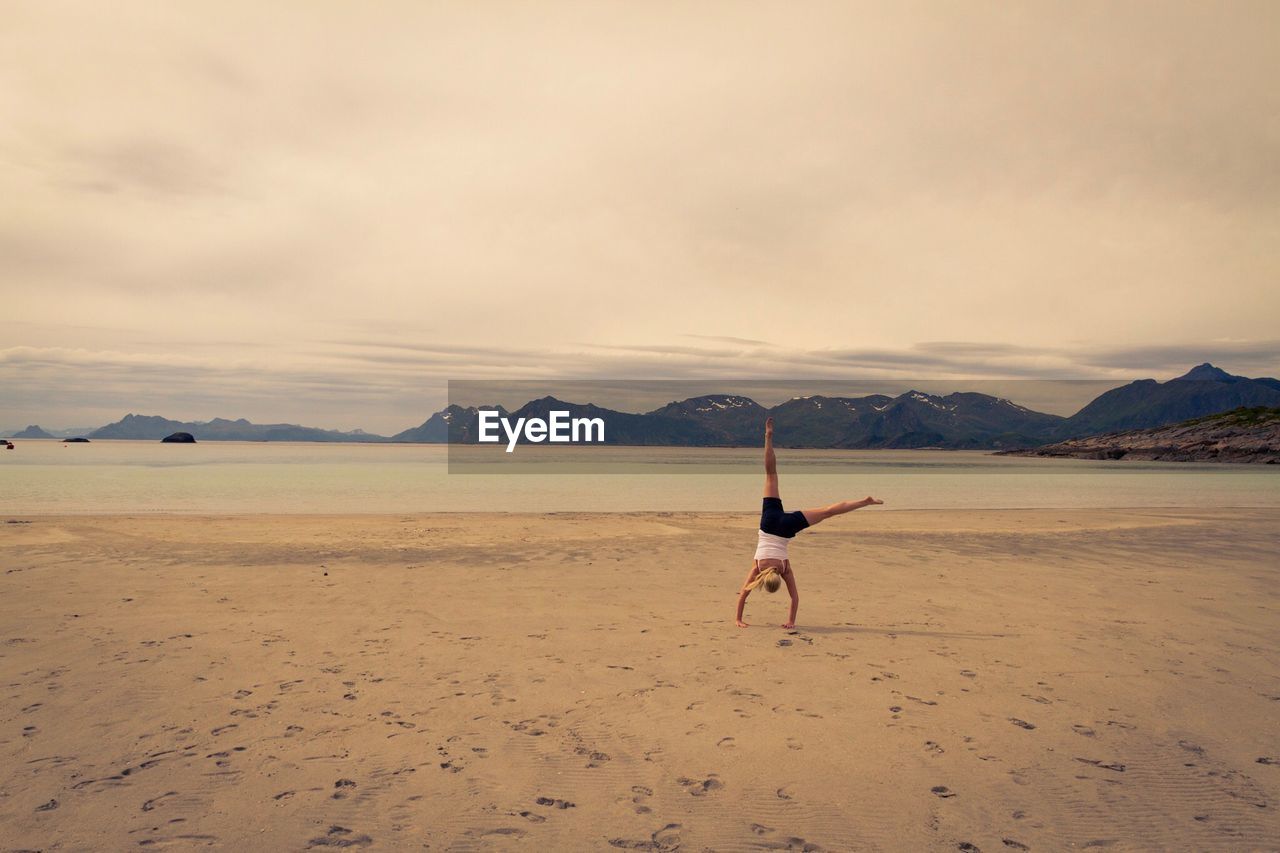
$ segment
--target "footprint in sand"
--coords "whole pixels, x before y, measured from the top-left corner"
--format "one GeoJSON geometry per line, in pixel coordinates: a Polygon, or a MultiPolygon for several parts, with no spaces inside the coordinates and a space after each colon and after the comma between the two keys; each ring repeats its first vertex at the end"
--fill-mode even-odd
{"type": "Polygon", "coordinates": [[[553,798],[544,796],[539,796],[535,799],[535,803],[542,806],[550,806],[559,809],[575,808],[576,804],[572,802],[557,798],[553,798]]]}
{"type": "Polygon", "coordinates": [[[307,844],[307,848],[318,847],[338,847],[342,848],[355,847],[365,847],[373,844],[373,839],[365,834],[356,834],[350,829],[337,825],[332,825],[324,836],[311,839],[307,844]]]}
{"type": "Polygon", "coordinates": [[[678,781],[680,785],[684,787],[689,794],[696,797],[705,795],[718,790],[724,787],[722,782],[717,778],[717,774],[709,774],[708,778],[704,780],[693,780],[686,778],[680,778],[678,781]]]}
{"type": "Polygon", "coordinates": [[[601,766],[602,763],[612,761],[611,757],[606,753],[583,746],[579,746],[574,749],[575,754],[588,757],[589,761],[585,766],[588,768],[595,768],[601,766]]]}
{"type": "Polygon", "coordinates": [[[148,800],[143,803],[141,807],[142,811],[147,812],[151,811],[158,807],[165,799],[176,796],[178,792],[174,791],[169,791],[161,795],[148,800]]]}
{"type": "Polygon", "coordinates": [[[632,786],[631,791],[633,795],[631,801],[634,807],[634,811],[638,814],[650,813],[652,809],[643,803],[654,793],[651,788],[637,785],[638,786],[632,786]]]}
{"type": "MultiPolygon", "coordinates": [[[[800,851],[804,853],[824,853],[824,848],[817,844],[809,842],[805,839],[797,836],[792,836],[783,839],[758,842],[758,846],[768,849],[777,850],[800,851]]],[[[753,822],[749,827],[753,833],[759,836],[773,835],[776,831],[774,828],[753,822]]]]}
{"type": "Polygon", "coordinates": [[[523,733],[530,736],[540,736],[546,733],[541,729],[536,727],[538,723],[538,719],[527,719],[513,723],[508,723],[512,730],[523,733]]]}
{"type": "Polygon", "coordinates": [[[637,849],[661,851],[675,851],[681,846],[680,832],[682,825],[675,823],[671,823],[653,833],[649,840],[641,840],[617,838],[609,838],[608,843],[613,847],[623,849],[637,849]]]}
{"type": "Polygon", "coordinates": [[[1008,718],[1010,722],[1019,727],[1028,730],[1035,730],[1036,725],[1020,719],[1010,717],[1012,718],[1008,718]]]}
{"type": "MultiPolygon", "coordinates": [[[[228,767],[231,763],[232,752],[237,752],[244,751],[246,747],[237,747],[229,751],[221,751],[208,754],[206,758],[216,759],[215,766],[220,767],[228,767]]],[[[122,775],[130,775],[133,769],[127,769],[122,771],[122,775]]]]}
{"type": "Polygon", "coordinates": [[[932,793],[941,798],[951,798],[956,796],[956,793],[952,791],[946,786],[939,785],[931,788],[932,793]]]}

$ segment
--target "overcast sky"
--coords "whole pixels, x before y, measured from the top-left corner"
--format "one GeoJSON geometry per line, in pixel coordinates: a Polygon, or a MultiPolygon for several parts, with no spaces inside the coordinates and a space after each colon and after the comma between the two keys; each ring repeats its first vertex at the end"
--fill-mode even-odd
{"type": "Polygon", "coordinates": [[[1206,359],[1243,375],[1280,375],[1280,5],[1273,2],[477,3],[63,3],[6,3],[0,40],[0,426],[95,426],[134,412],[194,420],[222,416],[391,433],[419,423],[444,403],[448,378],[1171,377],[1206,359]]]}

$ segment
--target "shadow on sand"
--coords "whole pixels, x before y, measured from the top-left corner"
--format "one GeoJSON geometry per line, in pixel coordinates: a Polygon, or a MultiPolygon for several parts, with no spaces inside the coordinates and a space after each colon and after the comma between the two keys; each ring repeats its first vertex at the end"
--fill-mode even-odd
{"type": "Polygon", "coordinates": [[[1020,634],[1008,633],[991,633],[957,632],[883,628],[851,625],[833,625],[829,626],[801,626],[794,630],[798,633],[818,635],[825,634],[868,634],[893,637],[900,636],[910,636],[949,639],[977,639],[982,640],[1018,637],[1020,634]]]}

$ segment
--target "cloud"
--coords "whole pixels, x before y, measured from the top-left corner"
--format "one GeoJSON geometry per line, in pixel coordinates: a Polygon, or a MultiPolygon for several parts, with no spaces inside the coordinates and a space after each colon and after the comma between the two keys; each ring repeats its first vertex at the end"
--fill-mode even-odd
{"type": "Polygon", "coordinates": [[[262,5],[232,0],[207,13],[155,4],[122,9],[84,2],[9,10],[0,40],[0,68],[9,84],[0,135],[0,248],[6,316],[0,346],[41,349],[0,366],[24,386],[24,417],[80,419],[75,400],[123,398],[245,409],[244,414],[278,421],[290,409],[382,429],[413,420],[442,397],[449,377],[1025,377],[1173,375],[1206,358],[1238,372],[1280,373],[1273,337],[1280,200],[1273,117],[1280,111],[1280,57],[1271,44],[1280,8],[1266,3],[1095,6],[1031,2],[973,9],[933,4],[734,4],[338,4],[262,5]]]}
{"type": "Polygon", "coordinates": [[[1250,341],[1207,341],[1194,344],[1169,344],[1108,348],[1080,354],[1079,361],[1085,365],[1133,371],[1183,372],[1190,367],[1207,361],[1216,365],[1230,368],[1230,372],[1247,375],[1265,373],[1275,374],[1280,363],[1280,339],[1250,341]]]}
{"type": "Polygon", "coordinates": [[[70,168],[88,173],[73,185],[94,192],[118,189],[177,195],[224,191],[222,169],[199,154],[192,148],[171,140],[151,137],[134,137],[93,145],[81,145],[73,148],[66,154],[75,164],[70,168]]]}
{"type": "Polygon", "coordinates": [[[1233,372],[1258,375],[1277,371],[1252,367],[1275,363],[1280,342],[1243,342],[1127,349],[1099,354],[1088,350],[1043,352],[977,342],[930,343],[902,350],[816,350],[768,348],[763,358],[712,347],[603,346],[555,351],[501,347],[487,348],[349,341],[329,347],[287,353],[215,346],[201,354],[20,346],[0,349],[0,379],[6,390],[6,420],[40,422],[50,426],[89,422],[79,412],[95,412],[102,423],[134,410],[186,419],[241,416],[260,421],[286,420],[339,429],[361,428],[389,434],[419,423],[448,401],[450,382],[477,383],[485,395],[509,386],[511,398],[471,401],[520,405],[520,394],[535,396],[583,387],[600,394],[598,403],[644,410],[680,397],[708,393],[742,393],[769,404],[803,393],[846,395],[899,392],[911,388],[940,394],[967,388],[1010,398],[1034,408],[1068,414],[1105,389],[1138,378],[1172,379],[1206,358],[1233,372]]]}
{"type": "Polygon", "coordinates": [[[773,346],[768,341],[718,335],[706,335],[686,333],[683,337],[715,341],[720,342],[741,344],[751,346],[773,346]]]}

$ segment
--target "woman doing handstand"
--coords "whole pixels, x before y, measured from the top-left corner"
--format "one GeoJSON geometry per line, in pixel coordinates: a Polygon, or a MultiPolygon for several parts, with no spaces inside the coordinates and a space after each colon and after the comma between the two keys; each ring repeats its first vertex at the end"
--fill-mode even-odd
{"type": "Polygon", "coordinates": [[[831,517],[847,513],[865,506],[880,505],[883,501],[870,497],[855,501],[843,501],[819,508],[800,511],[785,512],[780,497],[775,453],[773,447],[773,419],[768,417],[765,427],[765,480],[762,512],[757,547],[752,567],[739,593],[735,619],[737,627],[746,628],[749,624],[743,621],[744,605],[751,591],[760,587],[771,593],[776,592],[782,582],[786,583],[791,598],[789,618],[781,627],[794,628],[799,599],[793,570],[787,555],[789,542],[798,532],[831,517]]]}

